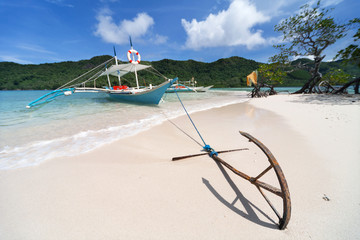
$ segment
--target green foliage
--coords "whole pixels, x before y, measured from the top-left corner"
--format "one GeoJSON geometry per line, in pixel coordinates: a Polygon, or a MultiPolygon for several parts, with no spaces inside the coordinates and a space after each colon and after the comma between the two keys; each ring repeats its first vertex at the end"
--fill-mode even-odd
{"type": "Polygon", "coordinates": [[[277,63],[272,63],[274,64],[260,64],[258,72],[259,72],[259,80],[263,83],[270,85],[277,85],[282,84],[287,74],[286,73],[281,67],[281,65],[277,63]]]}
{"type": "Polygon", "coordinates": [[[214,87],[237,87],[246,86],[246,76],[259,67],[259,63],[239,57],[230,57],[232,58],[220,59],[211,63],[198,62],[193,60],[183,61],[177,61],[166,59],[156,62],[152,62],[152,66],[158,70],[163,74],[171,78],[178,76],[181,81],[186,81],[194,77],[198,84],[199,85],[214,85],[214,87]]]}
{"type": "Polygon", "coordinates": [[[344,49],[340,50],[334,59],[339,58],[344,59],[345,61],[345,63],[353,63],[360,67],[360,50],[359,46],[360,36],[360,26],[359,28],[360,22],[360,18],[356,18],[354,19],[349,21],[349,24],[357,27],[357,31],[353,37],[354,43],[349,45],[349,46],[344,49]]]}
{"type": "MultiPolygon", "coordinates": [[[[255,70],[259,68],[260,63],[239,57],[232,57],[230,58],[222,59],[209,63],[200,62],[192,60],[184,61],[178,61],[166,59],[160,61],[148,62],[143,61],[142,63],[151,65],[165,76],[170,78],[177,77],[182,81],[186,81],[194,77],[199,86],[205,86],[214,85],[214,87],[246,87],[246,76],[255,70]]],[[[24,65],[8,62],[0,62],[0,90],[31,89],[55,89],[111,58],[110,56],[99,56],[88,60],[84,60],[76,62],[65,62],[48,64],[30,65],[24,65]]],[[[340,60],[333,62],[326,62],[321,65],[320,71],[325,74],[332,69],[342,69],[353,77],[360,76],[360,70],[357,66],[350,64],[344,66],[340,60]]],[[[282,86],[301,86],[309,77],[309,73],[304,70],[297,70],[289,73],[284,78],[282,86]]],[[[139,71],[139,85],[157,84],[163,82],[163,78],[154,75],[146,71],[139,71]]],[[[125,75],[122,79],[123,83],[129,86],[133,86],[135,81],[132,77],[125,75]]],[[[102,77],[96,81],[96,87],[101,87],[107,85],[107,81],[106,77],[102,77]]],[[[298,59],[291,65],[302,64],[313,64],[313,61],[306,59],[298,59]]],[[[111,81],[113,85],[118,84],[118,77],[111,77],[111,81]]],[[[259,74],[261,79],[263,74],[259,74]]],[[[91,82],[87,86],[91,86],[91,82]]]]}
{"type": "Polygon", "coordinates": [[[282,22],[275,26],[275,30],[283,34],[283,40],[289,42],[286,44],[275,46],[275,47],[280,49],[281,53],[276,62],[280,59],[286,59],[286,57],[295,56],[293,57],[302,56],[311,56],[320,57],[322,53],[327,47],[346,35],[347,28],[347,24],[336,24],[334,18],[328,15],[331,9],[320,8],[320,1],[318,1],[316,6],[312,8],[307,4],[301,7],[301,12],[282,21],[282,22]]]}
{"type": "Polygon", "coordinates": [[[84,60],[76,62],[64,62],[48,64],[32,65],[24,65],[8,62],[0,62],[0,90],[29,89],[55,89],[67,82],[86,72],[87,71],[111,58],[110,56],[98,56],[88,60],[84,60]]]}
{"type": "Polygon", "coordinates": [[[351,78],[351,75],[346,73],[341,69],[331,69],[330,71],[326,73],[323,77],[323,81],[324,80],[328,81],[331,85],[338,85],[347,83],[351,78]]]}
{"type": "MultiPolygon", "coordinates": [[[[309,80],[305,82],[300,90],[295,93],[311,93],[317,90],[314,88],[321,79],[320,65],[325,57],[322,52],[329,46],[335,43],[339,39],[343,38],[347,33],[349,24],[337,24],[332,16],[328,15],[332,9],[319,8],[321,1],[319,0],[314,8],[311,7],[307,4],[301,7],[300,12],[282,21],[282,22],[275,26],[275,30],[283,34],[283,41],[286,43],[274,47],[280,50],[280,53],[270,58],[270,62],[289,65],[291,63],[290,59],[294,57],[303,56],[312,56],[314,59],[312,67],[307,67],[306,69],[310,75],[309,80]]],[[[301,67],[299,64],[297,67],[301,67]]]]}

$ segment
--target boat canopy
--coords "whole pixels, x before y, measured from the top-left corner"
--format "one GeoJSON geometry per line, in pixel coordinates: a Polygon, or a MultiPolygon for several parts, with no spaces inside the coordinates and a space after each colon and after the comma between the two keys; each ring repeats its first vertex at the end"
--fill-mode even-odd
{"type": "Polygon", "coordinates": [[[113,65],[101,74],[101,76],[106,75],[120,76],[120,77],[130,72],[133,72],[152,67],[149,65],[138,64],[126,63],[128,64],[113,65]]]}

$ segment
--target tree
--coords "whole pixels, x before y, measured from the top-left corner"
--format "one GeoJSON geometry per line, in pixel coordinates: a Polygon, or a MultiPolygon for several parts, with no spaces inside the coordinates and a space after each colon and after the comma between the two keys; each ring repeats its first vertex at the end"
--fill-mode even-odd
{"type": "Polygon", "coordinates": [[[310,70],[311,77],[310,78],[297,93],[311,93],[315,91],[316,84],[321,80],[322,76],[319,70],[321,62],[325,58],[324,51],[327,47],[346,35],[347,28],[348,24],[337,24],[333,17],[329,16],[330,9],[320,8],[320,0],[319,0],[314,8],[311,7],[307,4],[301,7],[301,12],[284,20],[275,26],[275,31],[283,33],[283,40],[285,43],[280,45],[274,46],[280,50],[280,54],[276,55],[270,59],[273,61],[279,61],[283,63],[289,63],[291,57],[307,56],[315,58],[314,59],[313,65],[310,70]]]}
{"type": "Polygon", "coordinates": [[[323,79],[329,82],[330,84],[335,85],[339,85],[344,84],[348,81],[351,76],[351,75],[346,73],[341,69],[331,69],[330,71],[323,76],[323,79]]]}
{"type": "Polygon", "coordinates": [[[263,97],[269,95],[274,95],[278,93],[274,90],[274,85],[281,84],[282,84],[285,76],[286,76],[286,72],[282,69],[280,64],[278,63],[272,63],[270,64],[260,64],[258,70],[259,75],[258,77],[257,84],[254,85],[254,88],[251,93],[251,97],[263,97]],[[266,87],[264,88],[269,88],[269,90],[265,92],[260,91],[262,90],[260,89],[266,87]]]}
{"type": "MultiPolygon", "coordinates": [[[[350,20],[349,24],[357,27],[357,31],[353,37],[354,42],[344,49],[340,50],[336,56],[335,56],[334,60],[338,58],[343,59],[344,59],[345,64],[350,63],[355,63],[360,69],[360,50],[359,46],[360,38],[360,29],[359,24],[360,26],[360,19],[358,18],[354,18],[356,19],[350,20]]],[[[360,78],[358,75],[355,79],[349,82],[342,87],[346,88],[353,84],[355,84],[355,94],[359,94],[359,86],[360,78]]],[[[341,88],[339,91],[336,91],[337,94],[339,92],[343,90],[341,88]]]]}
{"type": "Polygon", "coordinates": [[[340,50],[336,56],[335,56],[334,60],[338,58],[343,59],[344,59],[346,63],[350,62],[355,64],[359,66],[357,67],[360,67],[360,50],[359,46],[360,38],[360,26],[359,28],[360,22],[360,18],[356,18],[349,21],[350,26],[351,25],[355,25],[358,28],[357,31],[353,37],[353,39],[354,43],[350,44],[349,46],[344,49],[340,50]]]}
{"type": "Polygon", "coordinates": [[[332,69],[324,75],[321,82],[319,84],[319,91],[322,93],[333,93],[337,92],[337,91],[334,86],[337,85],[341,85],[347,83],[351,76],[351,75],[346,73],[341,69],[332,69]]]}
{"type": "Polygon", "coordinates": [[[273,85],[282,84],[285,76],[286,76],[286,72],[281,68],[280,64],[276,63],[271,63],[269,64],[260,64],[259,69],[259,75],[261,80],[260,81],[268,85],[273,85]]]}

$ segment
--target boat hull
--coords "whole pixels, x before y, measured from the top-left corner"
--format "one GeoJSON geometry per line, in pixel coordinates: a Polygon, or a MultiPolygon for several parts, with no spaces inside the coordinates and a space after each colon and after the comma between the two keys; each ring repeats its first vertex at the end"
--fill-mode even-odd
{"type": "Polygon", "coordinates": [[[213,85],[205,87],[200,86],[202,87],[191,87],[181,88],[177,88],[171,87],[166,90],[166,93],[175,93],[175,91],[178,92],[205,92],[209,90],[209,89],[213,87],[213,85]]]}
{"type": "Polygon", "coordinates": [[[166,91],[166,93],[175,93],[175,91],[178,92],[195,92],[195,91],[189,88],[183,88],[185,89],[177,88],[179,89],[172,88],[168,88],[166,91]]]}
{"type": "Polygon", "coordinates": [[[205,92],[209,90],[209,89],[213,87],[213,85],[205,87],[195,87],[194,91],[195,90],[197,92],[205,92]]]}
{"type": "Polygon", "coordinates": [[[122,91],[111,91],[108,93],[110,98],[115,100],[117,101],[134,103],[147,104],[159,104],[159,103],[167,88],[173,84],[177,79],[178,78],[176,78],[169,81],[163,83],[148,90],[142,92],[134,93],[122,91]]]}

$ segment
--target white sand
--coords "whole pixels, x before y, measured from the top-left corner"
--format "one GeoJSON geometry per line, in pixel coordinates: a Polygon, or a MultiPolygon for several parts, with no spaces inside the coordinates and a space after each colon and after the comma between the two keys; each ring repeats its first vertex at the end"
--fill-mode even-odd
{"type": "Polygon", "coordinates": [[[253,100],[245,104],[238,104],[191,115],[207,143],[217,150],[250,147],[249,151],[223,154],[219,156],[241,170],[255,176],[267,166],[262,154],[237,132],[241,130],[248,132],[263,142],[274,154],[284,172],[290,189],[292,204],[292,217],[286,230],[280,232],[275,224],[276,217],[254,186],[219,166],[207,156],[172,162],[171,157],[199,153],[201,148],[195,141],[202,143],[187,119],[183,117],[165,123],[150,130],[117,142],[80,156],[49,161],[36,167],[5,171],[0,171],[0,239],[201,239],[357,239],[360,235],[360,189],[357,185],[360,181],[360,98],[331,98],[324,96],[289,96],[285,95],[253,100]],[[325,194],[331,201],[323,200],[325,194]]]}

